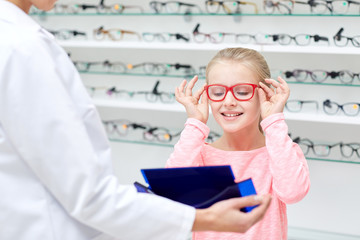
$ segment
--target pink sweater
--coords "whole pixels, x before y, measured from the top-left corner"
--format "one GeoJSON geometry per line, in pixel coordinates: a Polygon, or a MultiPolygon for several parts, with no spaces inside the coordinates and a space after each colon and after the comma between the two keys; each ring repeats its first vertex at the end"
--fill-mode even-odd
{"type": "Polygon", "coordinates": [[[242,239],[251,240],[287,240],[287,223],[286,204],[296,203],[302,199],[308,192],[310,185],[309,172],[306,160],[299,146],[291,140],[288,134],[288,128],[282,113],[278,113],[268,117],[261,122],[261,126],[265,133],[266,141],[267,146],[249,151],[226,151],[215,148],[205,143],[205,139],[209,133],[209,128],[203,123],[195,119],[189,118],[186,122],[179,141],[175,146],[174,151],[167,162],[166,167],[206,166],[217,165],[231,165],[233,171],[235,176],[235,183],[248,178],[252,178],[256,190],[258,194],[263,194],[270,193],[272,196],[272,202],[266,214],[263,219],[251,228],[245,234],[231,233],[209,232],[199,232],[193,233],[193,240],[238,240],[242,239]]]}

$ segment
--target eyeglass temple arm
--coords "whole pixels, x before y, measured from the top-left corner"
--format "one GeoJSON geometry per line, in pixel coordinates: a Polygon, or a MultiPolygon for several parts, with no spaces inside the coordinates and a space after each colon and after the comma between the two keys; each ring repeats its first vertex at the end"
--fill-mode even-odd
{"type": "Polygon", "coordinates": [[[119,30],[123,33],[127,33],[130,34],[137,35],[137,36],[140,40],[141,38],[140,34],[134,31],[124,30],[119,30]]]}
{"type": "Polygon", "coordinates": [[[157,82],[156,82],[154,87],[152,91],[153,94],[159,94],[158,89],[157,89],[160,83],[160,82],[158,79],[157,82]]]}
{"type": "Polygon", "coordinates": [[[189,40],[190,39],[181,34],[177,33],[175,33],[176,40],[177,39],[182,39],[188,42],[189,40]]]}
{"type": "Polygon", "coordinates": [[[339,40],[341,40],[342,35],[341,35],[344,30],[343,26],[342,28],[340,28],[338,32],[335,34],[334,39],[339,40]]]}
{"type": "Polygon", "coordinates": [[[193,32],[194,33],[199,33],[199,30],[198,30],[200,26],[199,22],[194,29],[193,32]]]}
{"type": "Polygon", "coordinates": [[[138,8],[142,14],[144,11],[142,7],[137,5],[122,5],[122,6],[124,9],[129,8],[138,8]]]}
{"type": "Polygon", "coordinates": [[[255,13],[258,14],[258,8],[257,4],[252,2],[248,2],[244,1],[244,2],[239,1],[238,3],[242,5],[246,5],[246,4],[254,6],[255,10],[255,13]]]}

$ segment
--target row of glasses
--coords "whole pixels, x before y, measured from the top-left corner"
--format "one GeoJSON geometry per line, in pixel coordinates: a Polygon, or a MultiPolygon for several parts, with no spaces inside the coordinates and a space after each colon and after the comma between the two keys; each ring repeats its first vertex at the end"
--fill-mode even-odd
{"type": "Polygon", "coordinates": [[[138,5],[125,5],[117,3],[113,4],[105,4],[104,0],[100,0],[99,4],[74,3],[66,4],[59,3],[55,3],[53,10],[55,13],[60,14],[74,14],[83,13],[85,12],[92,11],[99,14],[110,13],[117,14],[121,14],[125,12],[132,12],[143,13],[144,11],[142,7],[138,5]]]}
{"type": "MultiPolygon", "coordinates": [[[[217,44],[226,41],[233,41],[231,42],[246,44],[253,43],[261,45],[278,43],[281,45],[289,45],[294,42],[298,46],[307,46],[311,44],[312,40],[316,43],[325,42],[330,45],[328,37],[318,35],[318,34],[313,35],[309,34],[297,34],[293,36],[286,34],[266,34],[260,33],[253,35],[252,34],[240,33],[218,32],[206,33],[199,31],[200,24],[197,24],[192,33],[194,41],[198,43],[203,43],[207,41],[217,44]]],[[[141,34],[135,31],[116,28],[105,29],[103,25],[93,30],[93,36],[95,40],[102,40],[109,39],[113,41],[120,41],[124,39],[141,41],[142,40],[149,42],[157,41],[166,42],[177,40],[182,40],[186,42],[190,42],[190,35],[185,33],[173,33],[165,32],[159,33],[149,32],[145,32],[141,34]]],[[[68,29],[61,29],[57,30],[47,30],[60,40],[66,40],[76,38],[87,39],[87,34],[81,31],[68,29]]],[[[360,47],[360,35],[350,37],[342,35],[344,28],[342,28],[332,37],[336,46],[341,47],[347,46],[350,41],[354,47],[360,47]]]]}
{"type": "Polygon", "coordinates": [[[293,78],[298,82],[305,82],[310,76],[310,79],[314,82],[321,83],[329,79],[333,80],[334,79],[339,79],[341,83],[346,84],[353,84],[354,80],[357,79],[360,81],[360,73],[355,73],[349,70],[332,71],[320,70],[293,69],[295,70],[288,70],[283,72],[282,74],[286,80],[287,79],[293,78]]]}
{"type": "Polygon", "coordinates": [[[96,72],[119,73],[141,73],[149,75],[165,75],[171,73],[181,73],[182,75],[189,76],[196,74],[196,72],[192,65],[188,64],[172,63],[163,63],[147,62],[143,62],[135,64],[127,64],[127,65],[120,61],[112,62],[108,60],[102,61],[73,61],[74,64],[78,71],[83,72],[95,71],[96,72]]]}
{"type": "MultiPolygon", "coordinates": [[[[127,137],[131,131],[138,130],[142,130],[142,139],[149,142],[153,142],[156,141],[162,143],[169,143],[173,141],[176,137],[180,136],[181,132],[182,131],[172,132],[165,127],[153,126],[147,123],[138,123],[134,122],[124,119],[117,119],[115,120],[111,120],[103,121],[104,126],[107,133],[110,139],[113,139],[127,137]]],[[[221,135],[211,130],[208,136],[205,141],[210,143],[216,141],[221,135]]]]}
{"type": "Polygon", "coordinates": [[[289,0],[280,0],[276,1],[270,0],[264,0],[263,6],[265,13],[270,14],[278,13],[283,14],[292,14],[294,10],[294,5],[308,5],[311,13],[316,14],[337,14],[341,15],[346,14],[351,10],[350,6],[353,5],[357,7],[357,11],[353,10],[356,14],[360,14],[360,2],[351,0],[309,0],[305,1],[289,0]]]}
{"type": "Polygon", "coordinates": [[[151,91],[129,91],[122,89],[117,89],[116,87],[112,87],[108,89],[107,88],[106,94],[110,96],[114,96],[120,98],[131,98],[135,96],[133,95],[145,95],[145,99],[149,102],[153,103],[158,101],[159,100],[163,103],[174,103],[175,101],[175,94],[171,92],[158,91],[158,87],[161,81],[157,80],[154,86],[151,91]]]}
{"type": "MultiPolygon", "coordinates": [[[[356,116],[359,114],[360,110],[360,103],[356,102],[349,102],[342,104],[340,104],[334,101],[329,100],[331,99],[327,99],[323,101],[323,109],[326,114],[331,115],[335,115],[339,113],[339,111],[343,112],[346,116],[356,116]]],[[[319,105],[317,101],[311,100],[288,100],[285,105],[285,107],[288,111],[293,112],[300,112],[303,110],[303,106],[306,105],[307,107],[311,105],[311,106],[315,106],[316,112],[319,108],[319,105]]]]}
{"type": "Polygon", "coordinates": [[[146,141],[151,141],[149,142],[157,141],[163,143],[167,143],[172,141],[176,137],[180,135],[180,132],[175,133],[171,133],[167,128],[151,126],[150,124],[146,123],[138,123],[134,122],[124,119],[118,119],[114,120],[103,121],[104,126],[107,133],[110,139],[128,136],[130,130],[142,130],[142,139],[146,141]]]}
{"type": "Polygon", "coordinates": [[[93,35],[95,40],[102,40],[109,39],[115,41],[119,41],[124,39],[125,37],[129,39],[142,40],[149,42],[159,41],[162,42],[167,42],[179,40],[187,42],[191,41],[190,40],[190,34],[185,33],[155,32],[147,32],[139,33],[135,31],[116,28],[105,29],[103,25],[93,30],[93,35]]]}
{"type": "Polygon", "coordinates": [[[311,140],[307,138],[303,138],[297,137],[292,140],[299,145],[303,152],[305,156],[309,156],[311,153],[318,157],[328,157],[330,154],[332,149],[336,148],[334,147],[339,147],[342,157],[347,158],[351,158],[351,157],[356,155],[360,160],[360,143],[353,142],[351,143],[338,142],[333,144],[315,143],[311,140]]]}
{"type": "Polygon", "coordinates": [[[197,24],[193,30],[194,41],[198,43],[203,43],[207,40],[212,43],[221,43],[229,39],[234,42],[238,43],[247,44],[251,43],[260,44],[260,45],[278,43],[282,45],[289,45],[293,42],[299,46],[303,46],[310,45],[312,38],[316,42],[324,41],[329,45],[329,40],[327,37],[321,36],[317,34],[313,35],[309,34],[298,34],[294,36],[287,34],[267,34],[259,33],[255,35],[240,33],[240,34],[224,32],[220,32],[204,33],[199,30],[201,24],[197,24]]]}

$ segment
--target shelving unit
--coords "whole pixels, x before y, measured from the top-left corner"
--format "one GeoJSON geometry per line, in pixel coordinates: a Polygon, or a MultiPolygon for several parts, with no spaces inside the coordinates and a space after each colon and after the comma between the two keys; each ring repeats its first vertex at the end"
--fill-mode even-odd
{"type": "MultiPolygon", "coordinates": [[[[360,54],[360,48],[353,47],[350,43],[347,47],[338,47],[333,44],[333,37],[340,27],[345,27],[344,36],[360,35],[360,32],[356,24],[360,18],[360,14],[335,15],[325,14],[319,15],[296,11],[292,15],[272,14],[264,14],[261,0],[256,0],[260,14],[246,13],[230,15],[222,14],[193,13],[189,15],[164,13],[158,14],[150,13],[150,9],[144,1],[126,0],[122,4],[140,5],[144,6],[144,13],[105,14],[91,13],[65,14],[33,14],[34,18],[47,28],[58,29],[68,27],[85,31],[89,37],[86,41],[76,40],[58,41],[70,53],[73,60],[100,61],[108,59],[129,63],[138,63],[147,61],[160,62],[178,62],[191,64],[196,70],[200,66],[205,66],[210,59],[218,50],[229,47],[245,47],[254,49],[260,52],[266,57],[271,69],[288,70],[299,68],[304,69],[342,70],[347,69],[359,73],[358,61],[360,54]],[[318,34],[329,38],[330,45],[313,43],[308,46],[239,44],[230,41],[219,44],[189,42],[162,42],[93,40],[92,30],[102,25],[108,28],[117,27],[138,32],[175,32],[191,34],[197,23],[201,23],[201,31],[206,33],[222,31],[226,32],[255,34],[260,32],[272,34],[277,33],[286,33],[292,35],[300,33],[318,34]]],[[[355,200],[360,197],[360,193],[358,189],[360,162],[333,157],[319,158],[308,156],[312,185],[309,195],[304,200],[294,206],[289,206],[289,234],[289,239],[322,239],[318,236],[334,236],[336,240],[345,239],[360,238],[360,232],[356,224],[360,210],[355,200]],[[338,182],[342,183],[332,190],[327,184],[335,186],[338,182]],[[343,203],[344,198],[351,201],[343,203]],[[330,212],[332,216],[325,215],[330,212]]],[[[359,88],[360,82],[357,78],[353,84],[343,84],[329,80],[322,83],[313,82],[309,79],[305,82],[297,82],[293,79],[287,79],[291,89],[290,99],[318,100],[319,104],[319,112],[307,112],[293,113],[284,111],[290,130],[294,135],[326,142],[360,142],[360,116],[348,117],[342,114],[331,116],[323,113],[321,104],[324,99],[329,98],[340,103],[351,102],[360,102],[359,88]]],[[[139,120],[174,130],[181,129],[186,119],[186,113],[180,104],[149,103],[144,100],[127,101],[101,96],[93,99],[103,119],[120,119],[139,120]]],[[[114,164],[120,180],[129,184],[135,179],[141,179],[138,167],[163,167],[172,150],[173,143],[146,142],[142,140],[110,138],[114,152],[114,164]],[[126,171],[121,166],[127,166],[126,171]]],[[[187,74],[143,74],[139,72],[113,73],[98,71],[81,72],[85,86],[115,86],[128,89],[151,89],[155,80],[161,79],[161,90],[171,92],[184,78],[191,79],[187,74]]],[[[220,132],[214,120],[210,119],[208,124],[213,131],[220,132]]],[[[196,0],[187,1],[198,4],[196,0]]],[[[200,77],[200,81],[204,82],[204,77],[200,77]]],[[[65,0],[61,3],[70,2],[65,0]]]]}

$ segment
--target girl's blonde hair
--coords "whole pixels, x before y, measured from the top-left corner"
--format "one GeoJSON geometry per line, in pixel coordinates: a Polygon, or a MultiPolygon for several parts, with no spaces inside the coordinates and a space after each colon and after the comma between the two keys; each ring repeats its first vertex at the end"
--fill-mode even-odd
{"type": "Polygon", "coordinates": [[[221,50],[211,59],[206,68],[206,82],[208,83],[208,79],[209,73],[213,65],[227,61],[232,61],[237,62],[242,64],[246,67],[255,72],[258,77],[259,82],[261,81],[267,85],[264,80],[266,78],[270,78],[271,76],[270,72],[269,67],[265,59],[260,53],[255,50],[250,49],[246,48],[242,48],[228,48],[221,50]]]}

